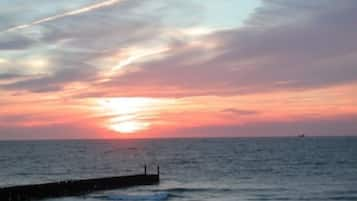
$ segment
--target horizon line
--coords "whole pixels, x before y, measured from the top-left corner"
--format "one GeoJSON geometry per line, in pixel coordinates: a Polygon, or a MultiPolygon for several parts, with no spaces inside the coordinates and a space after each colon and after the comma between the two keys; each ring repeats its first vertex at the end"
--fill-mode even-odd
{"type": "MultiPolygon", "coordinates": [[[[288,135],[281,136],[275,135],[276,136],[272,135],[273,136],[200,136],[180,137],[176,136],[174,137],[150,137],[126,138],[119,138],[121,137],[115,138],[48,138],[26,139],[0,139],[0,142],[19,141],[101,141],[99,140],[105,141],[109,141],[114,140],[112,141],[125,140],[167,140],[180,139],[178,140],[187,139],[226,139],[253,138],[298,138],[298,135],[294,136],[288,135]]],[[[357,137],[357,135],[349,134],[345,135],[305,135],[304,138],[326,138],[330,137],[334,138],[339,137],[357,137]]]]}

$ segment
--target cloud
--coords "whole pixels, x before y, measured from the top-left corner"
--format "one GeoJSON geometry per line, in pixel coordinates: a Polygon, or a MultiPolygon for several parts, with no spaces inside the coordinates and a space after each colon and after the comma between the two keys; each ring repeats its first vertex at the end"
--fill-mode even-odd
{"type": "MultiPolygon", "coordinates": [[[[186,14],[181,10],[192,5],[181,4],[180,8],[172,8],[172,3],[152,1],[121,1],[117,4],[113,1],[105,1],[62,14],[49,23],[44,23],[37,27],[40,34],[35,37],[41,46],[34,50],[44,52],[59,61],[52,64],[48,75],[8,84],[2,89],[13,90],[30,88],[31,91],[45,91],[60,90],[68,82],[85,82],[92,85],[92,90],[78,95],[79,98],[93,95],[110,96],[166,96],[173,97],[215,95],[230,95],[280,90],[304,90],[348,83],[355,83],[357,79],[357,59],[357,43],[355,37],[357,30],[354,21],[356,15],[354,11],[357,6],[355,1],[346,1],[342,4],[331,1],[320,0],[311,2],[270,0],[264,2],[246,22],[245,26],[228,30],[218,30],[191,38],[184,34],[176,31],[175,25],[181,23],[174,21],[170,22],[162,19],[169,19],[170,12],[161,10],[170,8],[173,13],[186,14]],[[93,78],[108,71],[123,59],[119,56],[116,62],[100,63],[109,59],[114,60],[115,55],[121,55],[130,47],[158,45],[167,45],[168,50],[151,60],[137,61],[127,66],[128,71],[114,76],[112,80],[100,83],[93,78]],[[74,75],[80,71],[88,73],[66,79],[61,70],[64,62],[67,70],[73,68],[74,75]],[[141,15],[136,14],[140,11],[141,15]]],[[[30,47],[31,43],[20,46],[21,40],[8,40],[7,49],[18,49],[30,47]]],[[[193,19],[195,25],[197,18],[183,20],[184,23],[193,19]]],[[[72,73],[66,73],[68,77],[72,73]]]]}
{"type": "MultiPolygon", "coordinates": [[[[149,46],[161,40],[162,32],[165,28],[162,21],[163,17],[160,12],[163,8],[170,10],[176,10],[176,8],[169,7],[167,1],[141,1],[134,0],[130,1],[120,1],[121,3],[117,4],[112,1],[105,1],[109,4],[103,4],[103,10],[96,6],[90,7],[91,13],[87,8],[83,10],[82,9],[49,18],[50,19],[40,21],[39,26],[34,27],[29,31],[20,33],[27,34],[29,38],[35,38],[39,45],[35,48],[23,49],[17,53],[12,54],[10,59],[15,61],[27,55],[36,54],[52,60],[45,72],[40,75],[34,72],[32,77],[3,85],[0,88],[8,90],[27,90],[33,92],[48,92],[62,90],[65,85],[74,82],[79,82],[89,84],[93,84],[95,75],[100,76],[120,62],[122,58],[114,59],[115,55],[125,54],[126,49],[135,48],[139,46],[149,46]],[[113,61],[110,63],[100,63],[109,59],[113,61]],[[74,78],[72,74],[77,76],[78,72],[86,72],[74,78]],[[50,21],[46,21],[51,19],[51,23],[42,23],[50,21]],[[75,16],[69,17],[63,16],[70,16],[75,13],[75,16]],[[143,13],[138,16],[137,12],[143,13]],[[152,8],[151,4],[155,4],[152,8]],[[65,71],[69,73],[61,73],[65,71]]],[[[27,66],[16,66],[12,65],[5,74],[13,74],[32,70],[27,66]]],[[[7,35],[14,34],[18,34],[13,32],[6,32],[7,35]]]]}
{"type": "Polygon", "coordinates": [[[357,79],[357,43],[355,39],[357,28],[353,19],[357,18],[355,10],[357,6],[356,1],[348,1],[342,6],[330,1],[318,1],[311,3],[289,0],[291,1],[265,1],[262,7],[251,18],[244,27],[223,31],[218,31],[208,36],[204,36],[193,41],[182,41],[170,44],[170,51],[162,59],[134,64],[139,70],[119,76],[103,85],[115,88],[117,94],[123,93],[128,89],[133,89],[143,87],[154,89],[164,85],[158,93],[172,96],[172,87],[181,91],[187,91],[186,95],[190,97],[192,90],[200,94],[224,95],[244,93],[253,93],[278,90],[304,90],[348,83],[356,83],[357,79]],[[278,23],[272,20],[283,16],[289,18],[278,23]],[[287,15],[292,11],[298,15],[287,15]]]}
{"type": "Polygon", "coordinates": [[[6,80],[20,77],[20,75],[13,73],[0,73],[0,80],[6,80]]]}
{"type": "Polygon", "coordinates": [[[355,123],[357,120],[357,116],[336,116],[333,117],[309,119],[309,118],[286,122],[287,121],[262,122],[258,122],[239,125],[225,125],[205,126],[199,127],[183,128],[167,134],[167,136],[179,136],[183,137],[188,136],[195,137],[204,137],[202,136],[211,137],[229,137],[240,136],[244,137],[271,136],[296,136],[302,132],[309,136],[342,136],[355,135],[357,132],[357,127],[355,123]]]}
{"type": "Polygon", "coordinates": [[[94,80],[96,73],[95,68],[86,64],[80,63],[77,64],[77,67],[72,63],[66,65],[66,63],[62,63],[63,66],[51,74],[47,75],[43,75],[38,77],[32,77],[22,80],[12,82],[5,84],[0,84],[0,89],[11,90],[21,90],[35,92],[50,92],[62,90],[65,85],[74,82],[80,81],[85,82],[90,80],[94,80]]]}
{"type": "Polygon", "coordinates": [[[114,137],[113,133],[104,129],[100,130],[94,128],[89,125],[81,125],[73,124],[67,123],[69,124],[56,124],[37,126],[0,126],[1,140],[28,139],[73,139],[94,138],[105,138],[114,137]]]}
{"type": "Polygon", "coordinates": [[[231,108],[227,108],[229,109],[225,109],[221,111],[222,113],[235,115],[237,116],[241,116],[252,115],[260,113],[258,111],[250,110],[246,110],[231,108]]]}
{"type": "MultiPolygon", "coordinates": [[[[151,16],[144,16],[136,17],[132,12],[143,2],[135,1],[123,1],[123,3],[104,9],[96,9],[91,12],[84,12],[73,19],[63,17],[56,20],[49,24],[43,24],[40,28],[40,35],[36,37],[40,46],[36,48],[22,49],[26,46],[18,47],[21,51],[13,53],[8,61],[21,61],[25,56],[32,55],[36,55],[48,59],[48,66],[43,72],[38,73],[29,66],[25,64],[18,64],[15,62],[9,62],[0,69],[1,79],[12,79],[14,75],[27,74],[26,79],[17,80],[4,84],[0,84],[0,88],[4,90],[21,90],[35,92],[49,92],[62,90],[68,84],[75,82],[89,84],[96,81],[95,77],[108,69],[105,64],[96,61],[111,57],[129,46],[149,41],[154,37],[158,36],[158,30],[156,26],[159,26],[151,16]],[[97,28],[100,23],[101,29],[97,28]]],[[[21,40],[11,40],[10,45],[15,46],[21,40]]],[[[13,37],[9,32],[5,34],[13,37]]],[[[21,36],[20,34],[12,34],[17,35],[21,36]]]]}
{"type": "Polygon", "coordinates": [[[0,116],[0,126],[3,125],[8,124],[12,123],[10,124],[15,124],[31,119],[32,115],[27,115],[23,114],[19,115],[18,114],[14,115],[6,115],[0,116]]]}
{"type": "Polygon", "coordinates": [[[36,41],[25,36],[18,34],[11,35],[7,34],[0,37],[0,51],[17,50],[25,49],[30,47],[36,43],[36,41]]]}

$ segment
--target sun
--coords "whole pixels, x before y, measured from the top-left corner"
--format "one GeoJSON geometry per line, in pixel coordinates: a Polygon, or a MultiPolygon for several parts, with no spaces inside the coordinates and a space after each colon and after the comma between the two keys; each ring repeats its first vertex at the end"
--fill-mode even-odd
{"type": "Polygon", "coordinates": [[[109,117],[105,123],[107,128],[116,132],[121,133],[133,133],[147,129],[152,125],[147,119],[153,115],[151,109],[156,108],[159,103],[157,100],[150,98],[105,98],[97,100],[98,106],[101,113],[109,117]]]}
{"type": "Polygon", "coordinates": [[[138,131],[143,130],[149,127],[150,125],[151,124],[147,122],[143,122],[132,120],[134,121],[128,121],[117,123],[115,125],[115,123],[109,126],[111,129],[120,133],[134,133],[138,131]]]}

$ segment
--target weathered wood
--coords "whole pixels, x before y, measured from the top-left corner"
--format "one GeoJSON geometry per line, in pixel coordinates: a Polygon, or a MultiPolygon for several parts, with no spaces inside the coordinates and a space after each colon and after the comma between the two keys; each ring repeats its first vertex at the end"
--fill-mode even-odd
{"type": "Polygon", "coordinates": [[[157,184],[159,181],[159,174],[154,175],[144,174],[142,175],[136,175],[126,176],[112,177],[89,179],[77,180],[73,180],[58,182],[40,184],[28,185],[9,187],[0,188],[0,201],[20,201],[37,200],[41,199],[58,197],[69,196],[74,196],[81,195],[89,193],[96,191],[105,190],[109,190],[128,187],[140,185],[148,185],[157,184]]]}

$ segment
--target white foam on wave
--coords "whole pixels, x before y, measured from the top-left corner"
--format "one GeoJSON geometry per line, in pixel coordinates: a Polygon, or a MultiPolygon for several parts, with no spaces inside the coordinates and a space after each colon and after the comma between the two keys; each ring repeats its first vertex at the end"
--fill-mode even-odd
{"type": "Polygon", "coordinates": [[[152,194],[138,195],[126,195],[120,194],[122,195],[117,194],[113,194],[100,196],[95,196],[95,198],[98,198],[106,200],[121,201],[160,201],[167,200],[169,195],[168,194],[167,192],[161,192],[159,193],[152,194]]]}

